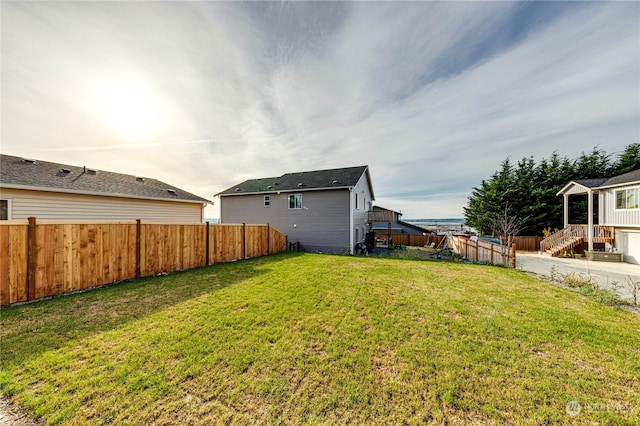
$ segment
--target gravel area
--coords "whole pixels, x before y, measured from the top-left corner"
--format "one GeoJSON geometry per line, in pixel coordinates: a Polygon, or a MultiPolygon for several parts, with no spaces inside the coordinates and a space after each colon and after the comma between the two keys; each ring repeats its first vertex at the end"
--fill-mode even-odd
{"type": "Polygon", "coordinates": [[[40,426],[40,423],[30,418],[24,413],[2,396],[0,396],[0,426],[40,426]]]}

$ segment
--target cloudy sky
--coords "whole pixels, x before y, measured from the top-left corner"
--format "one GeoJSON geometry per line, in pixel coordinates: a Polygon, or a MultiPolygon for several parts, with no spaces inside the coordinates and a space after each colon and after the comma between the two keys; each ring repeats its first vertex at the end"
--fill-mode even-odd
{"type": "Polygon", "coordinates": [[[248,178],[275,176],[288,172],[369,165],[378,205],[403,212],[405,218],[461,217],[472,188],[491,175],[508,155],[514,160],[533,155],[537,161],[554,153],[574,158],[597,145],[612,155],[640,140],[640,2],[246,2],[55,2],[1,2],[1,152],[7,154],[156,178],[214,201],[205,216],[218,217],[216,193],[248,178]]]}

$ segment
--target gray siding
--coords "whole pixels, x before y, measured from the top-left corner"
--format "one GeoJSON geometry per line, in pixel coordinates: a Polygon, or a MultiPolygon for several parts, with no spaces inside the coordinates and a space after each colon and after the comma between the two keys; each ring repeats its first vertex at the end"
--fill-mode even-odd
{"type": "Polygon", "coordinates": [[[289,209],[288,196],[297,192],[275,194],[277,193],[220,197],[222,223],[234,223],[269,224],[287,235],[290,242],[299,241],[306,251],[331,252],[342,252],[349,249],[349,200],[350,192],[346,189],[341,190],[323,190],[302,192],[302,209],[289,209]],[[264,207],[264,195],[270,196],[270,207],[264,207]]]}

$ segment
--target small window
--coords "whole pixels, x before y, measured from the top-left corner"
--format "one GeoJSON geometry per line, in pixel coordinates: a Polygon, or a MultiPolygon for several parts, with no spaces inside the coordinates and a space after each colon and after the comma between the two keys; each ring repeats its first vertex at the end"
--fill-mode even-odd
{"type": "Polygon", "coordinates": [[[288,199],[289,201],[289,209],[302,209],[302,194],[291,194],[293,195],[289,195],[288,199]]]}
{"type": "Polygon", "coordinates": [[[264,195],[264,207],[269,207],[270,205],[270,196],[266,195],[265,197],[264,195]]]}
{"type": "Polygon", "coordinates": [[[9,200],[3,199],[4,200],[0,200],[0,220],[8,220],[9,218],[9,200]]]}
{"type": "Polygon", "coordinates": [[[358,209],[359,207],[358,199],[358,195],[356,192],[355,197],[355,208],[358,209]]]}

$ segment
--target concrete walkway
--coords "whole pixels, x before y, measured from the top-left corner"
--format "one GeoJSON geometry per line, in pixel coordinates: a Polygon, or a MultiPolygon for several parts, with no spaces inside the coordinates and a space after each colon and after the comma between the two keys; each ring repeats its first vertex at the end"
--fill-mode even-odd
{"type": "MultiPolygon", "coordinates": [[[[556,282],[564,274],[576,273],[586,280],[590,279],[596,282],[600,288],[611,290],[615,291],[622,299],[631,302],[633,301],[632,288],[629,282],[631,280],[635,283],[640,283],[640,265],[626,263],[590,261],[585,258],[561,258],[529,253],[516,253],[516,268],[525,271],[531,272],[549,279],[555,278],[556,282]]],[[[637,293],[638,303],[640,303],[640,288],[637,293]]]]}

